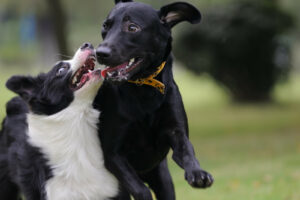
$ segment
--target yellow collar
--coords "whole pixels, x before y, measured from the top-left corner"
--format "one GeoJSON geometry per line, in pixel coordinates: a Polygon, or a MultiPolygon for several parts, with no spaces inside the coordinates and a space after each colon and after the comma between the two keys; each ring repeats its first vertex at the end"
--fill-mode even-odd
{"type": "Polygon", "coordinates": [[[165,85],[161,82],[155,79],[154,78],[162,71],[165,66],[166,62],[163,62],[158,68],[158,70],[148,77],[146,78],[142,78],[132,81],[134,80],[128,80],[128,82],[137,84],[138,85],[148,85],[153,87],[157,89],[163,94],[165,93],[165,85]]]}

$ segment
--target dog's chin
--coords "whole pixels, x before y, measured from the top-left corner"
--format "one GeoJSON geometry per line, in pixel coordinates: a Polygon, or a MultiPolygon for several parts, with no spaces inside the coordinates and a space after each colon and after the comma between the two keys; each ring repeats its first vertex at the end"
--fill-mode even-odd
{"type": "Polygon", "coordinates": [[[144,59],[140,57],[136,57],[138,58],[133,58],[128,61],[125,62],[116,66],[110,67],[112,66],[108,66],[103,70],[102,71],[102,77],[106,78],[104,79],[115,84],[121,84],[128,81],[129,80],[137,74],[141,69],[144,64],[144,59]]]}

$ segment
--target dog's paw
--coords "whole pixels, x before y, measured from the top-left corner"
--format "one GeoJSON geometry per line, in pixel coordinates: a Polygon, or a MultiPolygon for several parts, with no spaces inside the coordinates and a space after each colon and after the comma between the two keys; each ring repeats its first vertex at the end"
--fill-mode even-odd
{"type": "Polygon", "coordinates": [[[138,192],[134,194],[133,193],[134,200],[153,200],[152,195],[150,191],[147,187],[146,187],[142,189],[138,192]]]}
{"type": "Polygon", "coordinates": [[[213,184],[214,180],[212,176],[207,172],[203,170],[199,169],[195,170],[193,170],[187,171],[185,173],[185,178],[189,184],[193,187],[198,188],[205,188],[209,187],[213,184]]]}

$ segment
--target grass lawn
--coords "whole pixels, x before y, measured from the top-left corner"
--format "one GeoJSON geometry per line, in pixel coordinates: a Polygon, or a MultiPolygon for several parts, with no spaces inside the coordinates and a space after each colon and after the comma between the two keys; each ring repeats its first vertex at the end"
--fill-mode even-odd
{"type": "Polygon", "coordinates": [[[300,200],[300,185],[300,82],[297,76],[293,77],[290,82],[277,87],[274,93],[276,102],[269,105],[234,105],[230,103],[228,96],[209,79],[204,77],[200,79],[186,72],[177,73],[176,79],[182,93],[189,118],[190,132],[190,138],[195,148],[196,154],[203,168],[212,173],[215,179],[215,183],[212,188],[204,190],[197,190],[189,187],[183,178],[183,171],[171,161],[169,163],[175,183],[177,200],[242,200],[300,200]]]}
{"type": "MultiPolygon", "coordinates": [[[[300,200],[300,185],[300,86],[299,75],[292,78],[290,82],[277,87],[274,93],[276,102],[268,105],[235,105],[231,103],[228,95],[207,77],[199,78],[183,70],[176,69],[175,73],[177,82],[181,90],[189,118],[190,130],[190,137],[202,167],[212,173],[215,179],[215,183],[212,188],[204,190],[193,189],[184,181],[184,172],[171,159],[169,165],[175,183],[177,199],[184,200],[300,200]]],[[[17,70],[4,70],[0,66],[0,110],[0,118],[4,117],[4,104],[13,94],[4,89],[4,84],[8,76],[15,74],[17,70]]]]}

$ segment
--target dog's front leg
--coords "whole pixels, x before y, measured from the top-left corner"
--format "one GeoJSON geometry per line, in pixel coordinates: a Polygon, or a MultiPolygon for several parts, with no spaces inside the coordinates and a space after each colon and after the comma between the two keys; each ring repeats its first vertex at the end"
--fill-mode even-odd
{"type": "Polygon", "coordinates": [[[118,155],[108,155],[106,159],[106,167],[115,175],[122,185],[134,198],[136,200],[152,200],[152,196],[150,190],[149,190],[138,176],[135,171],[128,162],[126,158],[122,156],[118,155]]]}
{"type": "Polygon", "coordinates": [[[200,166],[198,160],[196,159],[193,147],[188,138],[186,134],[179,130],[176,130],[169,134],[169,140],[171,147],[173,150],[173,155],[172,157],[177,164],[185,170],[185,178],[191,186],[199,188],[205,188],[211,186],[213,182],[213,179],[211,175],[207,172],[200,168],[200,166]]]}
{"type": "MultiPolygon", "coordinates": [[[[127,159],[123,154],[122,150],[120,150],[123,144],[121,143],[125,140],[123,138],[126,134],[126,130],[128,125],[122,124],[122,120],[120,120],[116,117],[113,119],[109,119],[108,122],[113,121],[117,124],[121,124],[123,125],[115,126],[111,127],[110,124],[106,125],[107,121],[103,120],[102,121],[103,128],[101,130],[100,134],[102,137],[102,146],[104,151],[105,165],[108,170],[118,179],[120,185],[124,188],[133,196],[135,200],[152,200],[152,195],[150,191],[139,177],[134,168],[130,164],[127,159]]],[[[118,198],[118,200],[128,200],[127,196],[118,198]]]]}
{"type": "Polygon", "coordinates": [[[173,86],[170,90],[167,95],[167,99],[166,103],[162,107],[163,112],[160,112],[166,114],[165,119],[167,119],[165,133],[167,133],[168,142],[171,147],[173,151],[173,160],[181,167],[185,170],[185,178],[191,186],[199,188],[205,188],[211,186],[213,182],[213,177],[207,172],[200,168],[199,162],[195,156],[194,149],[191,143],[188,138],[188,125],[187,118],[181,96],[179,92],[178,88],[175,82],[173,86]]]}

